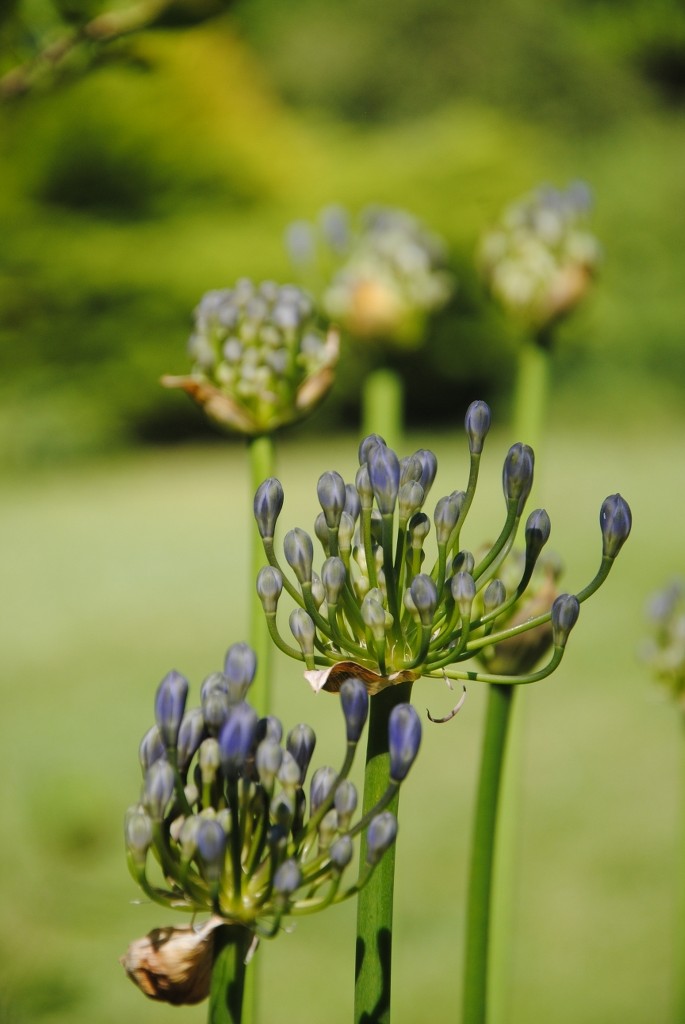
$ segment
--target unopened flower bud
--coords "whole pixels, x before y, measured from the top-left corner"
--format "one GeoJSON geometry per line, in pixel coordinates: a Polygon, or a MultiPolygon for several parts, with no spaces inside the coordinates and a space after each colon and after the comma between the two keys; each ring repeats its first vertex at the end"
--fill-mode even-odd
{"type": "Polygon", "coordinates": [[[289,790],[285,790],[276,794],[271,801],[270,806],[270,816],[277,830],[276,834],[272,836],[272,840],[278,836],[279,838],[287,835],[291,828],[294,820],[296,808],[294,791],[289,790]]]}
{"type": "Polygon", "coordinates": [[[218,739],[221,762],[224,773],[229,778],[237,778],[254,747],[259,718],[257,713],[253,707],[245,702],[241,702],[232,706],[226,721],[222,727],[218,739]]]}
{"type": "Polygon", "coordinates": [[[370,629],[376,641],[382,641],[385,635],[386,615],[385,610],[381,602],[378,598],[379,593],[376,587],[367,593],[362,601],[360,609],[361,615],[365,625],[370,629]]]}
{"type": "Polygon", "coordinates": [[[264,539],[272,539],[274,535],[276,522],[283,506],[284,494],[280,481],[276,478],[272,477],[263,482],[259,487],[254,497],[254,514],[260,535],[264,539]]]}
{"type": "Polygon", "coordinates": [[[291,858],[283,862],[275,872],[273,882],[273,891],[283,896],[289,896],[293,894],[302,883],[302,873],[297,861],[291,858]]]}
{"type": "Polygon", "coordinates": [[[140,744],[139,749],[139,759],[143,773],[145,773],[151,764],[155,761],[165,756],[166,749],[160,735],[157,725],[154,725],[147,731],[140,744]]]}
{"type": "Polygon", "coordinates": [[[371,509],[373,502],[373,489],[371,484],[368,466],[364,463],[356,473],[355,480],[355,488],[359,496],[361,509],[371,509]]]}
{"type": "Polygon", "coordinates": [[[198,754],[198,758],[203,785],[212,785],[215,779],[220,763],[220,755],[218,742],[213,736],[206,739],[201,743],[198,754]]]}
{"type": "Polygon", "coordinates": [[[166,759],[159,759],[151,764],[146,773],[143,787],[142,804],[154,821],[162,821],[174,794],[175,782],[174,770],[166,759]]]}
{"type": "Polygon", "coordinates": [[[476,588],[475,581],[469,572],[459,572],[452,578],[451,585],[451,593],[454,600],[459,609],[462,618],[470,618],[472,605],[476,595],[476,588]]]}
{"type": "Polygon", "coordinates": [[[437,503],[433,517],[434,527],[435,525],[437,543],[441,545],[447,544],[453,529],[457,522],[459,516],[460,508],[459,502],[452,495],[441,497],[437,503]]]}
{"type": "Polygon", "coordinates": [[[413,516],[409,523],[409,540],[411,547],[415,550],[420,550],[424,541],[430,530],[430,519],[425,513],[419,512],[413,516]]]}
{"type": "Polygon", "coordinates": [[[310,789],[310,809],[312,814],[316,813],[319,807],[323,804],[330,794],[337,781],[337,774],[333,768],[329,766],[322,766],[316,770],[311,780],[310,789]]]}
{"type": "Polygon", "coordinates": [[[402,782],[405,778],[418,753],[422,734],[420,718],[413,706],[407,703],[402,703],[395,706],[390,713],[388,724],[388,739],[390,762],[390,778],[396,782],[402,782]]]}
{"type": "Polygon", "coordinates": [[[196,840],[197,851],[199,855],[203,875],[208,882],[215,883],[219,881],[223,873],[226,844],[226,834],[217,820],[213,819],[202,818],[197,829],[196,840]]]}
{"type": "Polygon", "coordinates": [[[491,581],[485,589],[483,596],[483,609],[486,614],[492,612],[503,604],[506,599],[506,588],[501,580],[496,578],[491,581]]]}
{"type": "Polygon", "coordinates": [[[282,724],[276,716],[272,715],[267,715],[259,720],[257,734],[257,740],[260,741],[264,739],[268,739],[280,744],[283,734],[283,729],[282,724]]]}
{"type": "Polygon", "coordinates": [[[367,838],[366,860],[369,865],[376,865],[383,855],[396,839],[397,831],[397,820],[391,812],[385,811],[373,818],[369,824],[367,831],[367,838]]]}
{"type": "Polygon", "coordinates": [[[347,741],[351,743],[358,742],[364,727],[368,714],[369,698],[366,688],[359,678],[349,678],[344,681],[340,688],[340,699],[345,720],[347,741]]]}
{"type": "Polygon", "coordinates": [[[422,463],[415,453],[409,456],[405,456],[400,459],[400,489],[405,484],[411,482],[420,482],[422,471],[422,463]]]}
{"type": "Polygon", "coordinates": [[[177,744],[177,759],[179,770],[183,772],[187,769],[205,734],[205,723],[201,708],[194,708],[185,714],[179,730],[177,744]]]}
{"type": "Polygon", "coordinates": [[[217,687],[207,688],[201,695],[202,714],[208,730],[214,735],[218,734],[228,715],[231,706],[228,695],[225,690],[217,687]]]}
{"type": "Polygon", "coordinates": [[[520,442],[513,445],[509,450],[503,468],[503,490],[507,502],[516,501],[519,515],[522,510],[532,487],[534,470],[534,454],[531,447],[520,442]]]}
{"type": "Polygon", "coordinates": [[[377,505],[381,515],[392,515],[398,496],[400,471],[399,460],[395,452],[391,449],[384,445],[378,445],[371,449],[367,463],[371,485],[377,505]]]}
{"type": "Polygon", "coordinates": [[[380,446],[386,447],[386,442],[380,435],[372,433],[363,438],[359,445],[358,452],[358,458],[360,467],[367,463],[371,452],[375,447],[380,446]]]}
{"type": "Polygon", "coordinates": [[[628,503],[617,493],[606,498],[601,507],[600,514],[600,525],[602,533],[604,557],[615,558],[630,533],[632,522],[632,515],[628,503]]]}
{"type": "Polygon", "coordinates": [[[188,681],[179,672],[171,671],[160,683],[156,694],[155,705],[155,716],[162,741],[166,747],[175,747],[181,722],[183,715],[189,687],[188,681]]]}
{"type": "Polygon", "coordinates": [[[326,518],[323,512],[319,512],[316,517],[314,524],[314,531],[315,535],[322,547],[324,551],[328,554],[330,546],[329,541],[329,533],[326,518]]]}
{"type": "Polygon", "coordinates": [[[347,512],[343,511],[338,530],[338,545],[341,554],[349,553],[351,549],[355,528],[355,522],[351,515],[347,512]]]}
{"type": "Polygon", "coordinates": [[[427,497],[429,491],[434,481],[437,471],[438,461],[436,456],[431,450],[425,449],[421,449],[414,453],[414,458],[418,458],[422,468],[421,475],[418,480],[424,492],[424,498],[427,497]]]}
{"type": "Polygon", "coordinates": [[[290,628],[293,635],[305,656],[313,655],[314,651],[315,627],[313,620],[307,612],[303,609],[298,607],[291,612],[289,619],[290,628]]]}
{"type": "Polygon", "coordinates": [[[230,701],[236,703],[243,700],[254,678],[257,667],[257,658],[253,649],[247,643],[236,643],[229,648],[226,655],[224,669],[224,674],[227,680],[227,690],[230,701]]]}
{"type": "Polygon", "coordinates": [[[353,523],[359,518],[361,507],[360,499],[356,487],[352,484],[346,484],[346,494],[344,510],[352,517],[353,523]]]}
{"type": "Polygon", "coordinates": [[[283,580],[279,570],[271,566],[267,566],[262,568],[259,572],[256,583],[257,592],[265,612],[267,615],[276,613],[278,601],[281,595],[283,587],[283,580]]]}
{"type": "Polygon", "coordinates": [[[484,401],[473,401],[468,408],[465,417],[465,427],[468,438],[470,453],[479,455],[483,449],[485,439],[490,428],[491,420],[491,414],[490,409],[484,401]]]}
{"type": "Polygon", "coordinates": [[[528,561],[533,562],[537,559],[542,549],[547,542],[549,538],[551,530],[551,522],[548,513],[543,509],[535,509],[529,516],[526,523],[525,533],[526,543],[526,557],[528,561]]]}
{"type": "Polygon", "coordinates": [[[321,573],[321,580],[325,590],[326,600],[329,606],[334,606],[338,604],[339,597],[344,585],[347,574],[345,565],[339,557],[335,556],[325,560],[322,566],[321,573]]]}
{"type": "Polygon", "coordinates": [[[261,741],[257,747],[255,757],[255,762],[260,781],[266,789],[270,790],[279,771],[283,758],[283,750],[277,741],[268,738],[261,741]]]}
{"type": "Polygon", "coordinates": [[[551,611],[551,621],[553,632],[553,642],[555,647],[564,647],[567,641],[570,632],[577,622],[580,607],[577,599],[574,595],[562,594],[555,599],[551,611]]]}
{"type": "Polygon", "coordinates": [[[286,742],[286,748],[296,761],[300,769],[301,780],[303,783],[316,745],[316,736],[313,729],[307,723],[300,723],[289,732],[286,742]]]}
{"type": "Polygon", "coordinates": [[[336,528],[339,523],[341,514],[345,507],[346,495],[345,484],[341,475],[333,470],[321,475],[317,485],[317,493],[328,528],[336,528]]]}
{"type": "Polygon", "coordinates": [[[288,531],[284,540],[284,551],[286,559],[293,570],[300,584],[312,581],[313,546],[311,538],[304,530],[297,527],[288,531]]]}
{"type": "Polygon", "coordinates": [[[288,793],[294,794],[294,791],[300,787],[303,779],[301,768],[298,762],[290,751],[286,749],[283,753],[281,764],[278,771],[278,781],[288,793]]]}
{"type": "Polygon", "coordinates": [[[328,853],[330,859],[333,865],[341,872],[351,861],[354,851],[354,845],[350,835],[343,835],[331,844],[328,853]]]}
{"type": "Polygon", "coordinates": [[[423,489],[419,483],[415,481],[407,481],[400,486],[398,494],[398,512],[400,520],[407,521],[414,513],[420,509],[424,499],[424,493],[423,489]]]}
{"type": "Polygon", "coordinates": [[[428,628],[432,623],[438,600],[438,595],[435,583],[428,574],[417,574],[411,582],[410,593],[412,600],[420,619],[421,625],[428,628]]]}
{"type": "Polygon", "coordinates": [[[469,551],[463,550],[458,552],[453,559],[452,568],[453,575],[460,572],[474,573],[475,561],[473,554],[469,551]]]}
{"type": "Polygon", "coordinates": [[[126,813],[124,827],[126,845],[134,860],[140,865],[144,864],[147,852],[152,843],[153,837],[153,828],[151,819],[142,807],[135,806],[128,809],[126,813]]]}
{"type": "Polygon", "coordinates": [[[335,791],[334,804],[337,815],[337,820],[338,826],[341,830],[345,830],[349,827],[351,819],[356,809],[358,801],[357,789],[349,779],[343,779],[335,791]]]}

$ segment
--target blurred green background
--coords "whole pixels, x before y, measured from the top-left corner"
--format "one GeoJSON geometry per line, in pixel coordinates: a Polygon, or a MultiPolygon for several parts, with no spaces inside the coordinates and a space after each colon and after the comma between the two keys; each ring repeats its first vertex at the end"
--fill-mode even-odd
{"type": "MultiPolygon", "coordinates": [[[[509,1014],[501,1024],[638,1024],[673,1021],[676,844],[681,768],[677,712],[660,698],[636,658],[646,596],[682,566],[684,321],[685,12],[674,2],[488,0],[477,6],[438,0],[379,2],[241,0],[212,19],[175,18],[103,49],[86,73],[77,54],[61,78],[0,106],[0,544],[5,676],[0,736],[4,759],[0,856],[0,1021],[68,1023],[204,1019],[205,1010],[172,1010],[145,1002],[116,963],[129,940],[168,920],[160,908],[130,905],[137,895],[125,868],[121,836],[123,809],[138,796],[137,741],[151,721],[154,687],[172,665],[199,682],[246,631],[248,479],[242,444],[220,440],[183,397],[157,387],[162,372],[184,372],[191,311],[204,290],[229,284],[238,276],[289,277],[282,239],[286,224],[338,201],[356,210],[371,202],[405,206],[446,237],[460,289],[420,354],[403,358],[412,446],[433,446],[440,458],[439,493],[465,485],[466,461],[459,423],[471,398],[488,398],[497,412],[471,544],[492,535],[500,518],[499,471],[506,450],[517,333],[487,301],[472,269],[478,235],[506,202],[539,183],[587,179],[597,199],[593,224],[606,252],[600,280],[584,307],[560,329],[553,367],[554,402],[537,480],[572,589],[586,582],[598,554],[597,512],[604,495],[620,489],[633,505],[636,527],[612,579],[584,611],[561,672],[530,691],[509,1014]]],[[[472,686],[465,711],[448,726],[428,729],[424,749],[403,796],[397,906],[396,1021],[454,1021],[459,998],[465,875],[483,696],[472,686]]],[[[307,921],[263,950],[264,1020],[343,1023],[351,1015],[353,911],[348,906],[307,921]]],[[[354,464],[361,356],[345,353],[334,392],[312,420],[285,436],[281,458],[288,527],[314,521],[316,478],[327,468],[350,474],[354,464]]],[[[287,726],[306,718],[318,729],[322,760],[338,760],[340,723],[333,703],[309,694],[296,665],[281,664],[276,705],[287,726]]],[[[1,69],[13,68],[61,29],[57,12],[42,0],[18,0],[0,13],[1,69]]],[[[416,687],[417,706],[446,711],[451,696],[427,681],[416,687]]],[[[61,12],[77,24],[87,9],[76,1],[61,12]]]]}

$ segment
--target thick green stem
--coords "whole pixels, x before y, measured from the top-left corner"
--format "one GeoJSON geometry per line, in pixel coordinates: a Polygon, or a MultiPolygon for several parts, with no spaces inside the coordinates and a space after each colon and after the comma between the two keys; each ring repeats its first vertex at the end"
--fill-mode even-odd
{"type": "Polygon", "coordinates": [[[515,686],[490,685],[489,690],[472,844],[466,919],[466,940],[462,1024],[486,1024],[487,1018],[488,975],[493,874],[498,804],[509,722],[514,699],[515,686]]]}
{"type": "Polygon", "coordinates": [[[515,440],[528,444],[533,447],[537,456],[545,421],[548,399],[550,368],[550,353],[551,341],[547,333],[539,333],[523,340],[519,352],[514,407],[513,429],[515,440]]]}
{"type": "MultiPolygon", "coordinates": [[[[392,932],[395,846],[388,850],[359,894],[357,912],[357,928],[355,1002],[354,1024],[389,1024],[390,1018],[392,932]]],[[[412,683],[406,683],[388,687],[371,698],[362,815],[366,814],[383,796],[389,783],[388,718],[393,707],[410,699],[412,683]]],[[[364,832],[361,843],[361,872],[364,868],[366,851],[366,836],[364,832]]],[[[389,809],[397,814],[399,798],[398,793],[389,804],[389,809]]]]}
{"type": "Polygon", "coordinates": [[[677,882],[678,886],[677,899],[678,912],[676,926],[676,942],[675,963],[676,991],[675,1024],[685,1024],[685,713],[681,718],[681,744],[682,770],[680,799],[681,803],[681,813],[677,869],[677,882]]]}
{"type": "Polygon", "coordinates": [[[396,372],[386,367],[372,371],[364,381],[362,399],[362,428],[364,436],[375,432],[382,436],[389,447],[396,451],[402,442],[403,426],[403,387],[402,380],[396,372]]]}
{"type": "MultiPolygon", "coordinates": [[[[259,571],[265,563],[264,548],[250,508],[250,519],[253,523],[251,537],[250,579],[249,583],[251,596],[250,613],[250,643],[257,656],[257,670],[255,678],[250,689],[250,702],[261,715],[267,715],[270,704],[270,674],[272,646],[268,627],[262,606],[256,591],[255,583],[259,571]]],[[[264,435],[250,439],[249,445],[251,484],[250,500],[261,483],[274,474],[274,446],[271,436],[264,435]]]]}
{"type": "Polygon", "coordinates": [[[246,976],[249,972],[245,960],[253,938],[251,933],[244,927],[237,925],[224,925],[214,931],[214,958],[212,971],[208,1018],[208,1024],[244,1024],[243,1012],[246,976]]]}

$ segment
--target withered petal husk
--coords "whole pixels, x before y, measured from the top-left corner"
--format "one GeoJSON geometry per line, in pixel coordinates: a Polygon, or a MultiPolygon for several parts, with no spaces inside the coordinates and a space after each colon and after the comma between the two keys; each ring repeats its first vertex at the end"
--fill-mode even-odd
{"type": "Polygon", "coordinates": [[[209,996],[213,958],[213,931],[227,922],[216,915],[197,930],[191,926],[155,928],[145,936],[133,941],[120,961],[129,977],[148,998],[176,1005],[190,1005],[199,1003],[209,996]]]}
{"type": "Polygon", "coordinates": [[[341,661],[325,669],[304,671],[304,676],[316,694],[322,690],[336,694],[345,680],[351,678],[359,678],[365,686],[369,695],[372,696],[389,686],[405,682],[415,681],[421,674],[408,670],[400,671],[383,676],[352,661],[341,661]]]}

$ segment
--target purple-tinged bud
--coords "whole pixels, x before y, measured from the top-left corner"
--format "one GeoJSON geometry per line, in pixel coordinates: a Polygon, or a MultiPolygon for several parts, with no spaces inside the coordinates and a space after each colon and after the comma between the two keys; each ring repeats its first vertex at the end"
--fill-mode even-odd
{"type": "Polygon", "coordinates": [[[388,724],[388,740],[390,760],[390,778],[398,783],[404,780],[416,757],[420,746],[422,732],[420,718],[414,707],[406,702],[395,706],[390,713],[388,724]]]}
{"type": "Polygon", "coordinates": [[[207,882],[216,883],[221,879],[225,863],[226,837],[224,830],[217,820],[202,818],[198,827],[195,839],[203,876],[207,882]]]}
{"type": "Polygon", "coordinates": [[[359,678],[354,677],[345,680],[340,687],[340,699],[346,725],[346,735],[348,743],[357,743],[364,728],[368,714],[369,704],[369,698],[366,688],[359,678]]]}
{"type": "Polygon", "coordinates": [[[330,549],[328,527],[326,523],[326,519],[323,512],[319,512],[316,517],[314,524],[314,532],[325,553],[328,554],[330,549]]]}
{"type": "Polygon", "coordinates": [[[310,789],[310,808],[311,814],[315,814],[318,809],[327,799],[331,793],[337,781],[338,776],[335,770],[329,766],[322,766],[316,770],[311,780],[310,789]]]}
{"type": "Polygon", "coordinates": [[[299,723],[289,732],[286,742],[286,749],[293,756],[299,767],[301,782],[305,780],[307,772],[316,744],[316,736],[314,730],[307,723],[299,723]]]}
{"type": "Polygon", "coordinates": [[[284,493],[280,481],[276,478],[272,477],[263,482],[257,490],[254,500],[254,514],[260,535],[264,539],[273,539],[277,519],[281,512],[284,500],[284,493]]]}
{"type": "Polygon", "coordinates": [[[291,752],[287,750],[283,752],[281,764],[278,771],[278,780],[287,792],[292,793],[301,786],[303,777],[300,766],[291,752]]]}
{"type": "Polygon", "coordinates": [[[503,470],[503,485],[504,495],[507,502],[513,501],[517,502],[517,510],[520,515],[532,487],[534,471],[534,453],[530,446],[518,442],[510,448],[505,460],[503,470]]]}
{"type": "Polygon", "coordinates": [[[408,526],[410,546],[415,550],[420,550],[426,537],[427,537],[431,526],[429,517],[424,513],[421,512],[414,515],[410,521],[408,526]]]}
{"type": "Polygon", "coordinates": [[[564,647],[568,639],[569,634],[576,623],[579,615],[580,605],[575,595],[563,594],[555,599],[551,611],[551,621],[553,633],[553,643],[555,647],[564,647]]]}
{"type": "Polygon", "coordinates": [[[476,587],[475,582],[470,573],[464,572],[459,572],[451,579],[451,593],[454,600],[459,609],[462,619],[466,618],[470,618],[472,606],[476,595],[476,587]]]}
{"type": "Polygon", "coordinates": [[[257,713],[253,707],[245,702],[242,702],[231,706],[230,713],[220,732],[218,739],[222,768],[227,778],[238,778],[245,762],[254,749],[259,718],[257,713]]]}
{"type": "Polygon", "coordinates": [[[139,757],[141,768],[144,774],[153,762],[165,756],[166,750],[161,738],[157,725],[153,725],[146,733],[141,741],[139,748],[139,757]]]}
{"type": "Polygon", "coordinates": [[[338,822],[336,810],[330,809],[322,818],[318,827],[318,844],[320,852],[327,850],[336,835],[338,822]]]}
{"type": "Polygon", "coordinates": [[[231,703],[237,703],[243,700],[254,678],[257,667],[257,657],[252,648],[247,643],[235,643],[228,649],[225,659],[224,672],[227,682],[227,692],[231,703]]]}
{"type": "Polygon", "coordinates": [[[373,489],[371,485],[369,472],[367,464],[363,464],[357,472],[355,479],[355,485],[360,501],[360,508],[366,510],[371,509],[373,502],[373,489]]]}
{"type": "Polygon", "coordinates": [[[228,695],[225,690],[218,687],[207,687],[201,697],[201,704],[203,717],[208,730],[213,735],[217,735],[227,718],[231,705],[228,695]]]}
{"type": "Polygon", "coordinates": [[[144,865],[147,852],[153,842],[153,826],[150,817],[141,806],[133,806],[128,809],[125,816],[124,827],[125,841],[128,850],[137,864],[144,865]]]}
{"type": "Polygon", "coordinates": [[[303,609],[298,607],[292,611],[289,617],[289,623],[290,629],[302,652],[305,657],[313,655],[314,651],[315,627],[314,623],[310,615],[303,609]]]}
{"type": "Polygon", "coordinates": [[[405,484],[413,481],[419,483],[421,479],[422,471],[422,463],[415,453],[409,456],[405,456],[400,459],[400,488],[405,484]]]}
{"type": "Polygon", "coordinates": [[[350,862],[354,852],[354,845],[350,835],[343,835],[331,845],[328,852],[331,863],[338,871],[343,871],[350,862]]]}
{"type": "Polygon", "coordinates": [[[435,583],[428,574],[418,574],[413,578],[410,588],[410,593],[412,600],[420,619],[421,625],[428,628],[432,623],[438,601],[438,595],[435,583]]]}
{"type": "Polygon", "coordinates": [[[334,800],[334,805],[337,815],[337,819],[338,827],[342,830],[348,829],[350,824],[351,819],[357,807],[358,797],[356,788],[352,782],[348,779],[344,779],[340,783],[336,790],[334,800]]]}
{"type": "Polygon", "coordinates": [[[274,893],[283,896],[290,896],[299,888],[302,883],[302,875],[300,867],[295,859],[289,858],[282,863],[275,872],[272,885],[274,893]]]}
{"type": "Polygon", "coordinates": [[[385,811],[373,818],[368,826],[366,839],[367,843],[366,854],[366,862],[372,866],[378,863],[385,852],[395,841],[398,829],[397,820],[391,812],[385,811]]]}
{"type": "Polygon", "coordinates": [[[503,604],[506,599],[506,589],[503,582],[497,578],[491,581],[486,588],[483,594],[483,608],[485,613],[488,614],[494,611],[503,604]]]}
{"type": "Polygon", "coordinates": [[[424,496],[427,497],[435,478],[437,472],[438,462],[437,458],[432,451],[425,449],[421,449],[416,452],[414,457],[420,460],[422,468],[421,476],[418,481],[424,490],[424,496]]]}
{"type": "Polygon", "coordinates": [[[528,517],[525,528],[526,550],[526,561],[535,562],[549,538],[551,530],[551,522],[548,513],[543,509],[535,509],[528,517]]]}
{"type": "Polygon", "coordinates": [[[283,587],[283,579],[279,570],[271,566],[267,566],[262,568],[259,572],[256,583],[256,589],[264,610],[265,614],[275,614],[282,591],[283,587]]]}
{"type": "Polygon", "coordinates": [[[193,757],[197,751],[205,735],[205,723],[201,708],[194,708],[185,714],[180,726],[177,743],[177,761],[180,772],[186,771],[193,757]]]}
{"type": "Polygon", "coordinates": [[[400,486],[398,494],[398,511],[400,520],[406,521],[416,512],[421,508],[424,500],[424,490],[418,482],[412,481],[408,481],[400,486]]]}
{"type": "Polygon", "coordinates": [[[473,555],[470,551],[462,550],[457,553],[454,558],[452,564],[452,570],[453,574],[460,572],[466,572],[472,574],[475,566],[475,560],[473,555]]]}
{"type": "Polygon", "coordinates": [[[162,821],[174,794],[175,784],[174,770],[166,759],[159,759],[151,764],[146,773],[143,787],[142,804],[154,821],[162,821]]]}
{"type": "Polygon", "coordinates": [[[228,691],[228,684],[225,675],[221,672],[212,672],[203,681],[200,694],[202,703],[206,699],[209,694],[214,691],[219,691],[227,695],[228,691]]]}
{"type": "Polygon", "coordinates": [[[284,791],[276,794],[271,801],[270,806],[270,816],[274,824],[281,833],[285,835],[289,832],[294,820],[296,808],[294,792],[284,791]]]}
{"type": "Polygon", "coordinates": [[[215,738],[211,737],[206,739],[201,743],[198,754],[198,759],[203,785],[211,786],[214,782],[220,765],[220,755],[218,742],[215,738]]]}
{"type": "Polygon", "coordinates": [[[631,532],[632,516],[628,503],[617,493],[606,498],[601,506],[600,515],[600,525],[602,533],[604,557],[615,558],[631,532]]]}
{"type": "Polygon", "coordinates": [[[361,509],[361,502],[356,487],[352,484],[346,484],[346,494],[344,510],[350,515],[354,524],[359,517],[361,509]]]}
{"type": "Polygon", "coordinates": [[[338,526],[341,514],[345,507],[346,495],[345,483],[341,475],[333,470],[320,475],[317,485],[317,494],[328,527],[333,529],[338,526]]]}
{"type": "Polygon", "coordinates": [[[178,841],[181,851],[181,856],[183,861],[188,862],[194,857],[197,850],[197,837],[201,824],[204,819],[199,815],[192,815],[183,821],[178,837],[178,841]]]}
{"type": "Polygon", "coordinates": [[[460,510],[460,506],[457,500],[451,495],[439,499],[436,505],[433,517],[433,520],[436,532],[436,540],[439,545],[443,545],[447,544],[453,529],[457,522],[460,510]]]}
{"type": "Polygon", "coordinates": [[[282,724],[276,716],[268,715],[259,720],[257,734],[257,740],[260,741],[264,739],[268,739],[280,744],[283,734],[283,729],[282,724]]]}
{"type": "Polygon", "coordinates": [[[311,538],[304,530],[297,527],[287,532],[284,541],[284,552],[286,559],[293,570],[300,584],[312,581],[313,545],[311,538]]]}
{"type": "Polygon", "coordinates": [[[283,750],[278,742],[272,739],[263,739],[257,747],[255,757],[256,769],[261,783],[267,789],[271,789],[282,764],[283,756],[283,750]]]}
{"type": "Polygon", "coordinates": [[[161,682],[157,690],[155,701],[155,716],[161,739],[167,748],[175,747],[180,726],[184,711],[189,687],[188,681],[179,672],[171,671],[161,682]]]}
{"type": "Polygon", "coordinates": [[[345,565],[340,557],[332,557],[325,560],[321,569],[321,579],[325,590],[326,600],[329,606],[336,606],[347,576],[345,565]]]}
{"type": "Polygon", "coordinates": [[[399,460],[395,452],[386,446],[379,445],[371,450],[367,463],[371,485],[377,505],[381,515],[392,515],[394,510],[398,495],[400,472],[399,460]]]}
{"type": "Polygon", "coordinates": [[[362,439],[359,446],[358,453],[358,459],[361,467],[368,462],[370,453],[375,447],[380,446],[386,447],[386,442],[379,434],[371,434],[362,439]]]}
{"type": "Polygon", "coordinates": [[[491,414],[490,409],[484,401],[473,401],[468,408],[465,417],[465,427],[469,442],[469,449],[472,454],[480,454],[483,449],[485,439],[490,428],[491,420],[491,414]]]}

